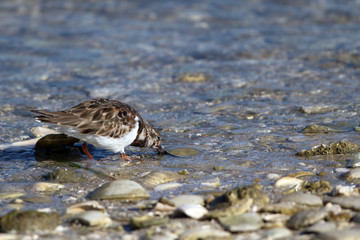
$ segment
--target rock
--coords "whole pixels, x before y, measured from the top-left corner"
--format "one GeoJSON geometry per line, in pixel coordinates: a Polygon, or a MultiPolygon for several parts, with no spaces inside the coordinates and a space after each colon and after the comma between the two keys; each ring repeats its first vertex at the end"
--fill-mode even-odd
{"type": "Polygon", "coordinates": [[[203,206],[204,204],[204,200],[202,196],[196,195],[179,195],[169,200],[170,203],[177,207],[182,206],[180,205],[191,204],[198,204],[203,206]]]}
{"type": "Polygon", "coordinates": [[[316,181],[309,183],[307,183],[304,187],[304,189],[312,193],[322,194],[329,193],[332,191],[332,187],[328,181],[322,180],[318,180],[320,181],[316,181]]]}
{"type": "Polygon", "coordinates": [[[318,222],[323,219],[328,215],[328,211],[323,210],[325,209],[320,208],[320,209],[302,211],[297,213],[290,218],[287,223],[287,226],[292,229],[299,229],[301,228],[306,227],[317,222],[318,222]]]}
{"type": "Polygon", "coordinates": [[[358,229],[347,229],[343,230],[335,230],[324,232],[321,233],[313,238],[315,240],[353,240],[360,239],[360,230],[358,229]]]}
{"type": "Polygon", "coordinates": [[[151,186],[153,186],[161,184],[166,183],[180,179],[181,177],[178,173],[170,171],[160,171],[158,172],[152,172],[145,176],[144,183],[145,184],[151,186]]]}
{"type": "Polygon", "coordinates": [[[112,221],[110,217],[105,212],[93,210],[89,210],[89,211],[80,212],[80,213],[74,215],[67,219],[67,221],[71,223],[76,222],[77,224],[77,222],[86,226],[95,227],[107,227],[111,225],[112,221]]]}
{"type": "Polygon", "coordinates": [[[24,233],[36,231],[50,231],[60,224],[60,216],[56,213],[48,213],[40,212],[33,210],[28,210],[24,211],[20,210],[15,210],[5,215],[0,218],[0,232],[8,232],[13,230],[19,233],[24,233]]]}
{"type": "Polygon", "coordinates": [[[260,229],[262,225],[262,220],[260,216],[256,213],[243,213],[243,214],[227,217],[221,217],[219,218],[219,222],[228,230],[232,232],[241,232],[254,231],[260,229]]]}
{"type": "Polygon", "coordinates": [[[172,189],[177,188],[183,186],[183,184],[177,183],[165,183],[167,184],[162,184],[155,187],[154,186],[154,191],[163,191],[172,189]]]}
{"type": "Polygon", "coordinates": [[[347,163],[347,167],[350,168],[356,168],[360,167],[360,153],[355,153],[350,161],[347,163]]]}
{"type": "Polygon", "coordinates": [[[182,205],[177,208],[176,211],[182,213],[191,218],[196,219],[200,219],[204,217],[208,212],[208,210],[202,206],[198,204],[184,204],[186,205],[182,205]]]}
{"type": "Polygon", "coordinates": [[[324,133],[337,132],[341,132],[339,131],[329,127],[317,125],[313,124],[315,125],[310,125],[305,127],[301,132],[304,133],[324,133]]]}
{"type": "Polygon", "coordinates": [[[191,83],[204,82],[208,80],[209,78],[209,76],[208,76],[203,73],[185,73],[180,76],[179,81],[184,82],[191,83]]]}
{"type": "Polygon", "coordinates": [[[59,183],[80,183],[87,182],[89,177],[87,176],[91,173],[87,172],[86,173],[82,170],[80,169],[72,170],[74,169],[63,168],[60,168],[43,176],[45,180],[55,181],[59,183]]]}
{"type": "Polygon", "coordinates": [[[293,202],[297,204],[300,204],[314,207],[323,205],[323,203],[320,197],[317,196],[310,193],[297,192],[285,196],[282,198],[281,198],[280,202],[293,202]]]}
{"type": "Polygon", "coordinates": [[[275,183],[275,187],[281,189],[287,190],[288,191],[290,189],[294,189],[294,191],[296,191],[301,190],[301,189],[304,184],[304,180],[299,179],[292,177],[285,177],[278,179],[275,183]]]}
{"type": "Polygon", "coordinates": [[[192,240],[203,239],[222,240],[231,240],[233,239],[230,233],[222,230],[212,229],[211,228],[207,226],[202,226],[204,227],[197,227],[193,229],[185,231],[180,235],[179,240],[192,240]]]}
{"type": "Polygon", "coordinates": [[[210,204],[211,209],[213,209],[224,208],[232,205],[236,205],[236,203],[245,198],[249,198],[253,199],[253,205],[255,205],[259,207],[261,207],[268,204],[270,200],[268,196],[264,193],[262,192],[261,187],[260,185],[256,184],[250,186],[238,187],[231,190],[229,190],[222,195],[216,198],[210,204]]]}
{"type": "Polygon", "coordinates": [[[56,191],[64,188],[65,186],[62,184],[55,183],[43,182],[37,182],[39,183],[35,183],[31,189],[34,191],[40,192],[47,191],[56,191]]]}
{"type": "Polygon", "coordinates": [[[274,228],[272,229],[266,230],[264,233],[264,239],[270,240],[285,239],[290,239],[292,235],[292,233],[289,229],[285,228],[274,228]]]}
{"type": "Polygon", "coordinates": [[[197,150],[192,148],[179,148],[175,149],[169,149],[166,151],[172,155],[179,157],[189,157],[197,155],[201,152],[197,150]]]}
{"type": "Polygon", "coordinates": [[[138,183],[130,180],[118,180],[106,183],[92,192],[88,194],[87,198],[94,200],[106,199],[119,200],[125,200],[134,201],[150,197],[149,193],[138,183]]]}
{"type": "Polygon", "coordinates": [[[146,215],[139,217],[132,217],[130,220],[130,226],[134,229],[147,228],[151,226],[158,225],[166,224],[169,220],[169,218],[167,217],[158,217],[146,215]]]}
{"type": "Polygon", "coordinates": [[[229,207],[218,208],[209,212],[207,216],[210,218],[217,218],[221,217],[238,215],[244,213],[250,209],[253,204],[253,199],[251,198],[245,198],[240,200],[233,205],[227,206],[229,207]]]}
{"type": "Polygon", "coordinates": [[[360,183],[360,168],[355,168],[357,169],[352,169],[344,175],[344,179],[348,182],[355,183],[360,183]]]}
{"type": "Polygon", "coordinates": [[[66,214],[76,214],[87,211],[97,211],[105,213],[106,212],[105,208],[96,201],[88,201],[80,203],[71,206],[66,209],[66,214]]]}
{"type": "Polygon", "coordinates": [[[357,187],[356,189],[356,186],[349,186],[337,185],[333,191],[332,194],[334,196],[357,196],[359,195],[359,191],[357,187]]]}
{"type": "Polygon", "coordinates": [[[352,196],[353,197],[334,197],[329,199],[328,201],[334,204],[338,204],[339,205],[343,208],[350,209],[357,211],[360,211],[360,198],[352,196]]]}
{"type": "Polygon", "coordinates": [[[302,106],[300,109],[301,112],[307,114],[317,114],[329,112],[330,112],[337,108],[336,107],[331,105],[313,105],[309,106],[302,106]]]}
{"type": "Polygon", "coordinates": [[[355,143],[343,141],[344,142],[332,143],[330,145],[326,145],[324,144],[318,145],[308,150],[303,150],[299,152],[296,153],[297,156],[305,156],[305,157],[309,156],[320,155],[341,154],[347,154],[354,153],[359,151],[359,145],[355,143]]]}

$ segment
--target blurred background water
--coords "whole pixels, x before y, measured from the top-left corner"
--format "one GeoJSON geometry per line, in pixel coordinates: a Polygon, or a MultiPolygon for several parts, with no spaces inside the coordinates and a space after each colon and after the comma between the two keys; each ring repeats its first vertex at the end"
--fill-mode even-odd
{"type": "MultiPolygon", "coordinates": [[[[295,152],[319,144],[347,140],[359,142],[359,134],[352,129],[358,125],[359,108],[360,46],[360,1],[322,0],[288,1],[281,0],[221,1],[173,1],[157,0],[153,1],[17,0],[1,0],[0,8],[0,144],[32,138],[31,129],[41,124],[35,122],[29,109],[38,108],[53,110],[60,110],[71,107],[87,99],[101,97],[117,99],[135,107],[143,117],[162,131],[165,148],[190,147],[201,151],[198,155],[180,159],[169,157],[160,158],[149,150],[130,148],[131,154],[149,154],[157,168],[202,170],[210,173],[214,166],[223,166],[225,173],[221,180],[230,185],[241,183],[251,183],[256,177],[261,178],[268,172],[286,173],[295,170],[333,171],[328,167],[339,164],[335,156],[324,159],[295,157],[295,152]],[[323,124],[335,127],[345,132],[313,136],[305,136],[299,131],[309,124],[323,124]],[[303,106],[324,106],[328,109],[322,113],[309,114],[299,111],[303,106]],[[195,82],[188,79],[189,74],[200,80],[195,82]]],[[[32,146],[14,150],[7,150],[0,153],[1,175],[3,180],[35,165],[32,146]]],[[[106,159],[111,153],[98,149],[93,149],[96,159],[106,159]]]]}

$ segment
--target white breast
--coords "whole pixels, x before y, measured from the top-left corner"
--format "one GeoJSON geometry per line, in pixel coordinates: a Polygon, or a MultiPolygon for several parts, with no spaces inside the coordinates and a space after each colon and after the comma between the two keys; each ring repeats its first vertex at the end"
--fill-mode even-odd
{"type": "Polygon", "coordinates": [[[115,153],[119,152],[124,153],[124,149],[125,147],[130,145],[136,138],[139,126],[138,119],[136,116],[135,120],[136,122],[134,127],[129,133],[125,134],[121,137],[117,138],[110,137],[100,136],[93,134],[82,134],[78,132],[76,128],[67,126],[61,126],[63,131],[66,135],[74,137],[91,144],[95,146],[95,147],[102,148],[106,149],[115,153]]]}

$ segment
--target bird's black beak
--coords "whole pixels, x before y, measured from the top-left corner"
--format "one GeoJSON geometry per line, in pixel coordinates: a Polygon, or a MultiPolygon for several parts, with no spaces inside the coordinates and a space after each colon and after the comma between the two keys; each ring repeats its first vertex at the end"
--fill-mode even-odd
{"type": "Polygon", "coordinates": [[[156,147],[158,151],[159,156],[160,155],[164,155],[166,152],[162,147],[161,145],[160,145],[156,147]]]}

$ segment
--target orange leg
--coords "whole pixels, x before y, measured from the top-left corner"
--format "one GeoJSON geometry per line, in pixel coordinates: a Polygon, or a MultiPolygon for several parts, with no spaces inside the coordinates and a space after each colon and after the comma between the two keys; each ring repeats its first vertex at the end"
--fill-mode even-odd
{"type": "Polygon", "coordinates": [[[85,153],[88,158],[89,159],[93,159],[93,158],[89,152],[87,147],[87,143],[85,141],[82,145],[82,149],[84,153],[85,153]]]}

